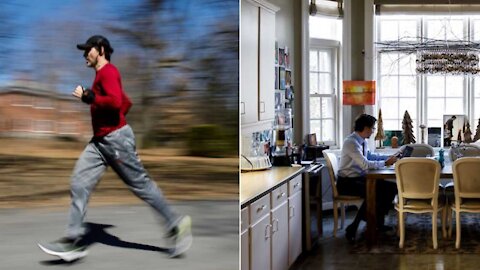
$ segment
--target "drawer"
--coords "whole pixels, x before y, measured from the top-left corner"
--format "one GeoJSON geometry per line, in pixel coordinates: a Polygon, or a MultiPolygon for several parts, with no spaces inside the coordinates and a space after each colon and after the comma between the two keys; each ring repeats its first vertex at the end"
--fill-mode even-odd
{"type": "Polygon", "coordinates": [[[249,221],[249,205],[241,210],[241,221],[240,219],[241,233],[242,233],[246,230],[247,230],[250,224],[249,221]]]}
{"type": "Polygon", "coordinates": [[[287,183],[285,183],[272,191],[271,194],[271,208],[273,209],[282,204],[282,203],[287,201],[288,195],[288,189],[287,191],[288,186],[287,183]]]}
{"type": "Polygon", "coordinates": [[[254,202],[249,206],[250,216],[250,225],[253,225],[266,215],[268,215],[270,211],[270,194],[267,194],[254,202]]]}
{"type": "Polygon", "coordinates": [[[289,181],[289,191],[288,195],[290,196],[297,192],[302,190],[302,176],[301,174],[297,176],[289,181]]]}

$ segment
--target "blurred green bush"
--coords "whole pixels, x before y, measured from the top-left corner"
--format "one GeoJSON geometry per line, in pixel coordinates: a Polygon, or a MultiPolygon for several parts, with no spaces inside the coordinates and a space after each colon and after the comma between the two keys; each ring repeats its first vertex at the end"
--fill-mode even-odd
{"type": "Polygon", "coordinates": [[[221,126],[213,124],[205,124],[191,127],[185,137],[189,155],[208,157],[222,157],[238,155],[238,131],[229,130],[221,126]]]}

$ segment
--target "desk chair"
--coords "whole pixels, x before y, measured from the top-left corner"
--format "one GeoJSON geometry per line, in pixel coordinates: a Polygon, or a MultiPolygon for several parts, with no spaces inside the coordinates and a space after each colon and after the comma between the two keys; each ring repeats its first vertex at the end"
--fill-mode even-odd
{"type": "MultiPolygon", "coordinates": [[[[455,160],[452,166],[454,182],[454,197],[449,196],[448,200],[450,208],[449,213],[451,217],[451,211],[455,211],[456,227],[456,239],[455,246],[458,250],[460,248],[461,234],[461,221],[460,214],[461,212],[476,213],[480,213],[480,157],[466,157],[455,160]]],[[[452,231],[452,218],[450,218],[449,238],[451,237],[452,231]]]]}
{"type": "Polygon", "coordinates": [[[399,245],[400,249],[404,247],[405,234],[404,213],[432,213],[432,230],[433,248],[437,249],[438,245],[437,240],[437,217],[438,211],[442,210],[442,235],[446,238],[446,213],[445,200],[443,194],[439,195],[439,180],[441,168],[439,162],[432,159],[411,157],[402,159],[396,162],[395,169],[397,181],[398,194],[395,207],[398,212],[400,238],[399,245]]]}
{"type": "Polygon", "coordinates": [[[333,234],[335,238],[338,226],[338,204],[340,204],[341,210],[341,229],[343,229],[345,220],[345,204],[356,203],[362,203],[364,199],[359,196],[339,195],[336,187],[338,167],[338,160],[335,154],[332,152],[325,150],[323,152],[326,160],[326,164],[328,169],[331,186],[333,202],[334,226],[333,234]]]}

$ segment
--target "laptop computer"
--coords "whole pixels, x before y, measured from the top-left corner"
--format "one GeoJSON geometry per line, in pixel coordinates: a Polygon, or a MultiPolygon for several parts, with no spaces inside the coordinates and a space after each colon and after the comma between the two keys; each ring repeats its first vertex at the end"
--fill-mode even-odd
{"type": "Polygon", "coordinates": [[[414,149],[413,147],[407,145],[403,151],[404,152],[399,152],[397,156],[398,160],[399,159],[406,157],[411,157],[412,154],[414,149]]]}

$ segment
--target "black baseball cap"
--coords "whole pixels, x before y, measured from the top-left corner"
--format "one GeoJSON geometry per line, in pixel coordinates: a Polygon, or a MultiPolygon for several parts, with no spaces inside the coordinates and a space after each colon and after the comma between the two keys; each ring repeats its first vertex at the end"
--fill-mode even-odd
{"type": "Polygon", "coordinates": [[[77,44],[77,48],[80,50],[85,50],[89,49],[93,47],[97,47],[99,48],[103,46],[106,52],[110,53],[110,55],[114,51],[109,42],[108,39],[103,36],[99,35],[94,35],[89,38],[84,44],[77,44]]]}

